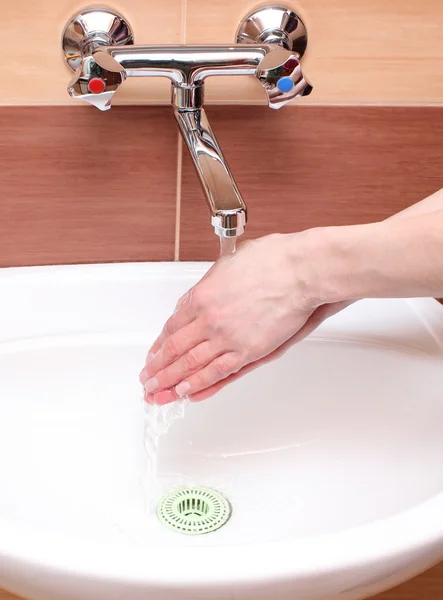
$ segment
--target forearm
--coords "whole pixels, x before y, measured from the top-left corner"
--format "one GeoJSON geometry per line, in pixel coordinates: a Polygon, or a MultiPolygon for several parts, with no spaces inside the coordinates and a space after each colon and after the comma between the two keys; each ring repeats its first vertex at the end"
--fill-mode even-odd
{"type": "MultiPolygon", "coordinates": [[[[429,210],[429,204],[425,210],[419,211],[414,215],[410,213],[410,218],[392,218],[380,223],[365,225],[329,228],[307,232],[308,245],[314,258],[310,263],[311,272],[306,275],[308,293],[315,303],[319,304],[373,297],[443,297],[443,207],[439,210],[429,210]]],[[[442,193],[439,199],[435,199],[443,204],[442,193]]]]}
{"type": "Polygon", "coordinates": [[[434,212],[438,210],[443,210],[443,188],[438,191],[430,196],[397,213],[386,219],[387,221],[400,218],[417,216],[421,214],[425,214],[430,212],[434,212]]]}

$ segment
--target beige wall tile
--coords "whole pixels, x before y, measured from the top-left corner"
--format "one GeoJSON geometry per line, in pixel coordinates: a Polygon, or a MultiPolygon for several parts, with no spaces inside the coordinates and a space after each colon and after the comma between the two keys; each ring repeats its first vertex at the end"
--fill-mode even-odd
{"type": "MultiPolygon", "coordinates": [[[[309,48],[303,63],[306,75],[314,87],[314,92],[299,103],[370,104],[390,104],[443,103],[443,2],[438,0],[332,0],[292,0],[286,4],[299,12],[304,19],[308,28],[309,48]]],[[[250,0],[187,0],[187,17],[186,38],[188,43],[233,42],[238,23],[257,4],[250,0]]],[[[265,101],[263,90],[253,77],[212,80],[207,87],[207,99],[214,102],[231,102],[235,101],[260,103],[265,101]]]]}
{"type": "MultiPolygon", "coordinates": [[[[443,2],[438,0],[297,0],[287,3],[300,12],[307,23],[309,36],[309,49],[304,61],[305,72],[314,86],[313,95],[298,102],[310,104],[443,104],[443,2]]],[[[68,18],[85,4],[62,0],[8,0],[2,8],[2,35],[0,42],[2,61],[2,77],[0,85],[0,104],[74,104],[65,91],[70,75],[60,50],[60,34],[68,18]]],[[[248,0],[187,0],[186,40],[190,43],[232,42],[240,19],[257,4],[248,0]]],[[[136,43],[181,43],[182,0],[171,0],[167,3],[154,0],[118,0],[108,3],[127,16],[135,31],[136,43]]],[[[265,99],[262,88],[254,78],[214,78],[207,83],[207,99],[211,102],[263,103],[265,99]]],[[[169,103],[169,81],[160,79],[128,80],[118,93],[114,104],[169,103]]]]}
{"type": "MultiPolygon", "coordinates": [[[[72,73],[65,63],[62,53],[60,41],[62,30],[70,17],[88,4],[88,0],[75,2],[71,0],[5,0],[2,4],[2,34],[0,38],[0,53],[2,65],[2,74],[0,82],[0,105],[24,105],[59,104],[73,105],[77,102],[70,98],[66,90],[72,73]]],[[[181,25],[181,10],[182,0],[170,0],[166,3],[155,0],[111,0],[107,5],[120,11],[129,21],[133,27],[136,43],[180,43],[181,25]]],[[[117,93],[114,104],[133,104],[169,102],[170,94],[170,85],[168,81],[156,78],[143,80],[127,81],[117,93]]]]}

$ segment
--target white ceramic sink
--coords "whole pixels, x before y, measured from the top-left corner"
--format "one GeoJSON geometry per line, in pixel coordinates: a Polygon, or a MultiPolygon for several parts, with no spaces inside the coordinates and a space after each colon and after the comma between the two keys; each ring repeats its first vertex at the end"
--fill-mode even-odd
{"type": "Polygon", "coordinates": [[[280,359],[227,388],[215,398],[187,408],[184,419],[176,422],[161,442],[159,476],[162,491],[186,484],[215,488],[232,502],[232,518],[222,529],[208,535],[189,537],[169,531],[147,510],[141,391],[137,380],[146,351],[181,294],[200,278],[209,265],[183,264],[144,264],[16,269],[0,270],[0,587],[34,600],[351,600],[367,596],[403,581],[443,558],[443,307],[433,300],[363,301],[325,323],[319,330],[280,359]]]}

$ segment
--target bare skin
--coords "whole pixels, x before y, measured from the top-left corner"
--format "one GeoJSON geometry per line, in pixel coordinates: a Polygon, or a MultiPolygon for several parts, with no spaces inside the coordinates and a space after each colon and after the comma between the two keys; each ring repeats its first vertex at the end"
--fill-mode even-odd
{"type": "Polygon", "coordinates": [[[185,394],[195,401],[206,399],[234,380],[280,355],[289,347],[307,336],[326,319],[360,298],[379,297],[443,297],[443,189],[428,198],[382,222],[357,226],[320,228],[289,235],[272,235],[244,244],[235,256],[223,258],[214,265],[201,281],[184,296],[152,347],[140,376],[147,402],[166,404],[185,394]]]}

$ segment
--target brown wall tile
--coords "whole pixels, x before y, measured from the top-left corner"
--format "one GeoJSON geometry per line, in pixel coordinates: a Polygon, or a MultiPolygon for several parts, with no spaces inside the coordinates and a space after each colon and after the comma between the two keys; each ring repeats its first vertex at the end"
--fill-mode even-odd
{"type": "Polygon", "coordinates": [[[169,108],[116,107],[104,114],[93,108],[42,108],[0,108],[0,266],[88,262],[143,260],[172,260],[174,255],[176,192],[177,130],[169,108]]]}
{"type": "Polygon", "coordinates": [[[22,600],[17,596],[3,590],[0,590],[0,600],[22,600]]]}
{"type": "MultiPolygon", "coordinates": [[[[318,226],[354,224],[382,219],[408,206],[443,187],[443,108],[414,108],[300,107],[289,110],[274,111],[260,107],[209,107],[208,115],[249,209],[248,237],[257,237],[273,232],[291,232],[318,226]]],[[[218,254],[218,244],[211,226],[203,194],[187,152],[183,161],[180,254],[182,260],[197,260],[212,259],[218,254]]]]}
{"type": "Polygon", "coordinates": [[[443,597],[443,563],[440,564],[420,575],[388,591],[372,597],[372,600],[438,600],[443,597]]]}

